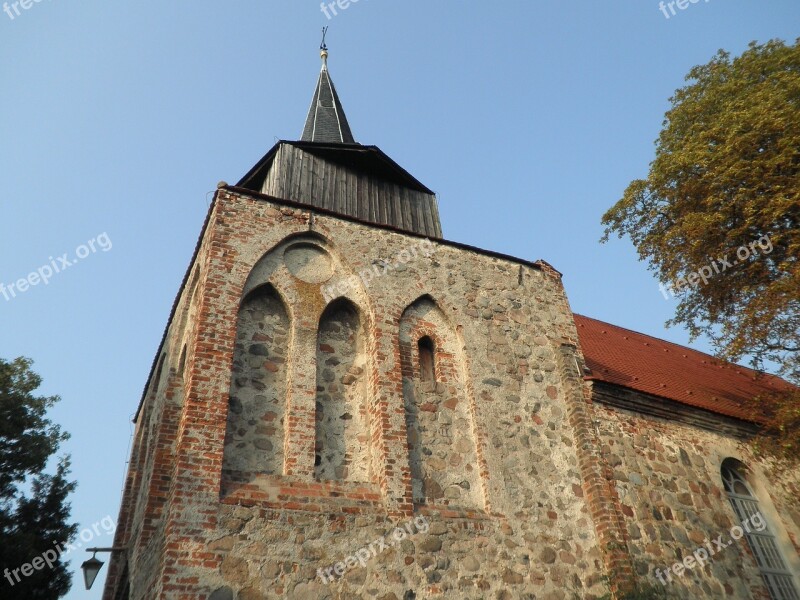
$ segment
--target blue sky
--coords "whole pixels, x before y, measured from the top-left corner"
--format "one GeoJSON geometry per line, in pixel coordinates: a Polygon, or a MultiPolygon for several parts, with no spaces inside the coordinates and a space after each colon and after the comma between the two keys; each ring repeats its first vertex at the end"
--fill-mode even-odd
{"type": "MultiPolygon", "coordinates": [[[[549,2],[359,1],[329,20],[316,1],[238,0],[234,2],[117,2],[42,0],[13,17],[0,12],[0,170],[3,186],[0,226],[0,283],[10,284],[65,254],[71,262],[77,251],[87,256],[50,279],[7,300],[0,295],[0,357],[29,356],[45,380],[42,392],[63,397],[51,416],[73,435],[63,449],[71,455],[78,488],[72,498],[73,516],[83,528],[117,513],[132,427],[130,422],[217,181],[236,182],[279,139],[298,139],[319,69],[319,29],[329,24],[330,69],[358,142],[377,145],[438,194],[444,234],[449,239],[533,260],[543,258],[560,270],[574,311],[680,343],[689,341],[684,330],[663,328],[674,309],[626,239],[600,246],[600,216],[620,197],[629,180],[645,175],[669,98],[692,66],[707,62],[719,47],[740,54],[751,40],[800,37],[800,4],[793,0],[700,0],[666,19],[656,0],[549,2]],[[105,233],[112,246],[105,252],[96,238],[105,233]],[[95,252],[78,248],[95,239],[95,252]]],[[[90,593],[76,577],[69,599],[99,599],[106,567],[90,593]]],[[[75,569],[86,558],[81,551],[71,557],[75,569]]],[[[111,545],[110,535],[92,540],[92,544],[111,545]]]]}

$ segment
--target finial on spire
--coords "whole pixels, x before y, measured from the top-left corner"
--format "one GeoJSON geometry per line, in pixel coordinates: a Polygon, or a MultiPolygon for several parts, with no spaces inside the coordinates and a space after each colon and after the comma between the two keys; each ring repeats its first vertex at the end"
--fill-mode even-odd
{"type": "Polygon", "coordinates": [[[322,40],[320,45],[320,49],[321,53],[320,53],[323,63],[323,69],[327,69],[328,48],[326,42],[326,38],[328,26],[322,27],[322,40]]]}
{"type": "Polygon", "coordinates": [[[322,39],[320,47],[322,66],[314,96],[311,104],[301,140],[305,142],[320,142],[338,144],[356,144],[354,139],[329,73],[327,66],[328,48],[326,42],[327,27],[323,27],[322,32],[322,39]]]}

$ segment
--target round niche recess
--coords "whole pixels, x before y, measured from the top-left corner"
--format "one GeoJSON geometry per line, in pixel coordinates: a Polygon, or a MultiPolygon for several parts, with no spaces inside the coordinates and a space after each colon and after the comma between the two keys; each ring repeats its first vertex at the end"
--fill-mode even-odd
{"type": "Polygon", "coordinates": [[[330,256],[323,250],[317,246],[303,243],[294,245],[287,248],[284,254],[284,261],[287,268],[292,275],[298,279],[307,283],[320,284],[331,278],[333,274],[333,268],[330,256]]]}

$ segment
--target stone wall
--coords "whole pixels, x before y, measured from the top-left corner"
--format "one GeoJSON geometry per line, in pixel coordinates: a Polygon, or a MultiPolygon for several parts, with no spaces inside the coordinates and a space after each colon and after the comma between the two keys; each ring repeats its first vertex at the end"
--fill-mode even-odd
{"type": "MultiPolygon", "coordinates": [[[[719,491],[716,459],[736,449],[728,437],[666,422],[652,426],[644,417],[589,403],[580,375],[581,356],[573,319],[559,276],[551,267],[363,223],[228,187],[218,192],[158,356],[165,356],[160,377],[154,372],[139,418],[115,545],[129,545],[130,551],[111,562],[104,599],[112,600],[128,578],[131,599],[256,600],[271,598],[356,599],[465,598],[569,600],[600,597],[637,576],[651,582],[653,565],[668,564],[696,538],[728,525],[731,515],[719,491]],[[429,338],[434,351],[433,380],[423,376],[418,345],[421,338],[429,338]]],[[[680,589],[698,597],[736,596],[758,588],[757,573],[732,548],[701,582],[680,589]],[[743,567],[741,585],[728,581],[743,567]]],[[[766,479],[775,513],[791,536],[797,536],[797,480],[766,479]]]]}
{"type": "Polygon", "coordinates": [[[118,584],[128,582],[132,590],[140,590],[139,597],[146,597],[159,587],[165,566],[167,512],[172,509],[173,498],[180,495],[173,482],[176,465],[176,446],[187,385],[193,374],[185,366],[193,361],[198,322],[196,318],[201,298],[198,292],[200,272],[195,264],[174,309],[170,326],[164,337],[137,414],[131,455],[114,542],[114,547],[128,547],[128,552],[111,555],[104,598],[117,598],[111,594],[111,589],[118,584]]]}
{"type": "MultiPolygon", "coordinates": [[[[626,531],[628,549],[632,557],[636,573],[642,580],[671,593],[677,598],[704,598],[769,599],[751,550],[745,538],[733,539],[730,529],[740,525],[722,485],[721,467],[724,460],[734,458],[747,466],[759,500],[759,508],[777,539],[783,555],[795,573],[800,573],[800,479],[796,474],[775,472],[765,463],[754,458],[740,440],[673,419],[669,420],[595,403],[593,413],[605,459],[612,472],[626,531]],[[714,553],[706,564],[683,570],[680,576],[673,572],[670,580],[663,573],[699,548],[710,548],[714,553]],[[724,549],[712,542],[719,537],[724,549]]],[[[614,393],[606,387],[602,393],[614,393]]]]}
{"type": "Polygon", "coordinates": [[[284,470],[284,431],[287,379],[287,356],[289,348],[289,318],[281,300],[272,287],[267,285],[251,292],[243,302],[239,310],[235,351],[233,360],[223,470],[230,471],[282,474],[284,470]]]}
{"type": "Polygon", "coordinates": [[[481,476],[483,462],[479,462],[475,438],[473,387],[465,373],[465,360],[454,331],[439,307],[430,299],[425,298],[417,301],[404,312],[400,321],[399,336],[404,402],[414,505],[449,506],[485,510],[484,483],[481,476]],[[419,350],[419,340],[426,339],[431,341],[433,363],[428,380],[423,379],[419,350]]]}
{"type": "Polygon", "coordinates": [[[369,437],[368,418],[365,401],[364,355],[363,329],[357,309],[349,302],[340,300],[327,308],[320,321],[316,359],[317,371],[315,468],[315,478],[319,480],[345,480],[359,482],[369,482],[369,463],[368,459],[369,437]]]}
{"type": "MultiPolygon", "coordinates": [[[[425,242],[431,253],[417,252],[424,239],[221,189],[197,255],[199,305],[191,318],[173,320],[172,327],[197,332],[184,341],[185,332],[169,331],[167,353],[186,354],[186,391],[181,414],[176,416],[163,556],[149,589],[134,585],[130,597],[214,598],[362,598],[379,597],[543,598],[556,599],[604,593],[602,559],[584,499],[554,353],[564,340],[575,342],[576,334],[559,275],[551,268],[438,241],[425,242]],[[344,561],[365,545],[422,515],[430,525],[427,533],[416,532],[337,580],[324,583],[316,570],[344,561]],[[413,371],[401,341],[414,330],[435,339],[436,383],[425,385],[413,371]],[[324,287],[341,280],[357,281],[335,298],[325,298],[324,287]],[[275,294],[254,308],[252,298],[268,284],[275,294]],[[357,321],[327,307],[349,302],[357,321]],[[277,339],[287,340],[284,364],[277,339]],[[277,453],[283,440],[283,467],[277,453]]],[[[134,573],[146,559],[133,553],[131,582],[148,579],[134,573]]]]}

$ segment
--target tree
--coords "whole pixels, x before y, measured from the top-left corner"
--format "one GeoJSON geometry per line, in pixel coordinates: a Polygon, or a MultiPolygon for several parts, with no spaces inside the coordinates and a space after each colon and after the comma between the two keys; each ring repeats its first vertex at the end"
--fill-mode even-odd
{"type": "MultiPolygon", "coordinates": [[[[657,275],[663,292],[679,298],[675,315],[666,325],[685,325],[693,338],[706,334],[722,357],[736,361],[747,355],[759,371],[772,362],[784,377],[800,384],[800,149],[800,38],[793,46],[774,40],[760,46],[754,42],[737,59],[721,49],[709,63],[689,70],[686,86],[675,92],[656,145],[656,154],[646,178],[631,181],[623,196],[603,217],[606,242],[611,233],[630,237],[640,256],[657,275]]],[[[800,396],[796,391],[767,399],[772,416],[759,447],[778,457],[800,460],[800,396]]]]}
{"type": "Polygon", "coordinates": [[[31,361],[23,357],[10,362],[0,359],[0,540],[0,599],[17,598],[55,600],[65,595],[72,584],[65,564],[59,553],[75,536],[77,525],[68,523],[70,508],[66,498],[74,489],[76,483],[68,481],[69,459],[62,456],[53,475],[45,473],[48,460],[58,451],[60,443],[68,439],[68,435],[46,417],[47,410],[59,400],[58,396],[46,397],[33,395],[41,384],[41,378],[31,370],[31,361]],[[22,565],[32,565],[23,572],[22,565]]]}

